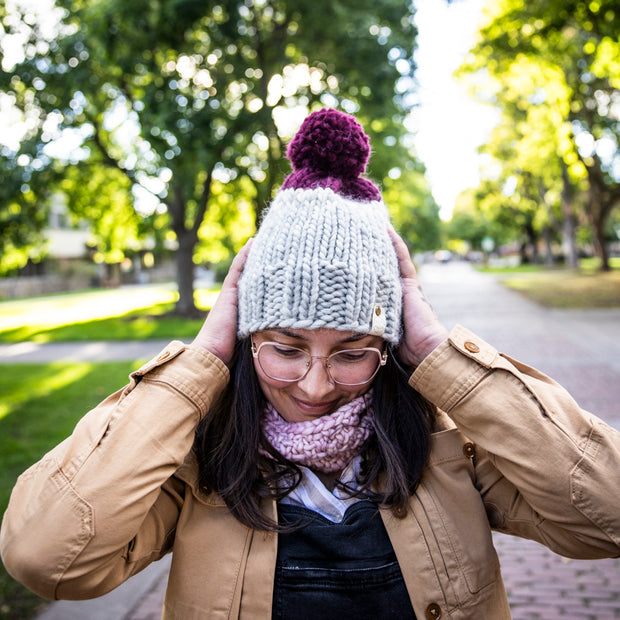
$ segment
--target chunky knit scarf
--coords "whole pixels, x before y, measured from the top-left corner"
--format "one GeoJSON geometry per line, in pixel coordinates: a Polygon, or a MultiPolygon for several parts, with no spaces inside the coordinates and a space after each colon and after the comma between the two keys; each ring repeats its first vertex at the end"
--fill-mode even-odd
{"type": "Polygon", "coordinates": [[[325,473],[332,473],[343,469],[360,452],[361,448],[374,429],[372,408],[366,405],[371,401],[371,392],[355,399],[344,405],[331,414],[308,421],[294,423],[286,422],[268,402],[261,420],[262,432],[272,446],[281,454],[289,460],[325,473]]]}

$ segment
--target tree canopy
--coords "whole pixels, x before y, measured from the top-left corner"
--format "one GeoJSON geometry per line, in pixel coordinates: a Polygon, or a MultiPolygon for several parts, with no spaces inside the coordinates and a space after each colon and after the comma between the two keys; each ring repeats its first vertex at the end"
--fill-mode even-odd
{"type": "Polygon", "coordinates": [[[485,101],[502,109],[502,120],[483,149],[490,155],[492,164],[486,172],[484,181],[500,198],[492,209],[498,214],[503,210],[520,213],[529,222],[531,234],[563,233],[567,253],[570,263],[575,261],[574,240],[576,222],[579,218],[590,227],[597,252],[607,269],[606,228],[610,214],[620,201],[620,91],[620,12],[614,0],[544,0],[529,4],[521,0],[500,0],[487,3],[484,22],[478,33],[478,41],[459,73],[468,76],[476,93],[485,101]]]}
{"type": "MultiPolygon", "coordinates": [[[[249,234],[283,176],[285,144],[308,111],[318,106],[334,106],[356,114],[370,135],[374,152],[370,175],[377,180],[389,179],[388,172],[412,157],[405,144],[402,121],[411,103],[415,31],[411,6],[392,0],[377,3],[370,0],[253,0],[207,3],[197,0],[160,0],[144,4],[113,0],[55,0],[53,31],[45,30],[43,16],[21,9],[18,2],[1,14],[5,37],[22,36],[24,54],[10,67],[6,67],[0,85],[3,96],[29,121],[18,148],[3,147],[3,167],[12,168],[16,183],[0,199],[1,212],[18,211],[26,219],[30,203],[40,210],[45,198],[43,190],[61,186],[73,211],[97,223],[102,250],[113,256],[121,241],[112,234],[112,222],[120,222],[133,235],[145,213],[172,231],[177,244],[178,312],[193,312],[193,261],[235,251],[249,234]]],[[[418,204],[427,204],[430,194],[418,165],[401,178],[415,188],[418,204]]]]}

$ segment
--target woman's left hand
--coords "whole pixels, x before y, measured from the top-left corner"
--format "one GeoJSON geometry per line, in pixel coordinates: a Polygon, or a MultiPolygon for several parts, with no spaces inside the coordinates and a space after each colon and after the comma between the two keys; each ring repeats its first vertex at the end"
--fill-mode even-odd
{"type": "Polygon", "coordinates": [[[418,279],[415,267],[410,257],[409,251],[405,243],[392,227],[388,230],[398,258],[403,294],[403,333],[399,347],[399,355],[404,364],[411,366],[417,366],[431,351],[448,337],[448,331],[439,320],[423,291],[418,279]]]}

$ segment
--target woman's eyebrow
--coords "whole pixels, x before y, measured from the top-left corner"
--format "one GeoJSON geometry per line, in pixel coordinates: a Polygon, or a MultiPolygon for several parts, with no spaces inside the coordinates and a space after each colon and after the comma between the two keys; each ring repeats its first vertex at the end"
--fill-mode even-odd
{"type": "Polygon", "coordinates": [[[365,338],[370,334],[355,334],[341,341],[341,343],[343,343],[356,342],[365,338]]]}
{"type": "Polygon", "coordinates": [[[288,337],[292,339],[297,339],[306,341],[308,340],[305,336],[291,332],[286,329],[280,328],[274,328],[276,329],[267,330],[265,331],[270,331],[276,334],[282,335],[288,337]]]}

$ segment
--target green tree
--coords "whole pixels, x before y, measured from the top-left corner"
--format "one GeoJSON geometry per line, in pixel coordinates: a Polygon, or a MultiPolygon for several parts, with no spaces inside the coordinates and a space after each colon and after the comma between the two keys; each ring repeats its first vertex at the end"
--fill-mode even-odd
{"type": "MultiPolygon", "coordinates": [[[[115,177],[114,188],[127,194],[118,203],[133,203],[131,192],[141,187],[153,196],[152,209],[164,205],[167,225],[177,241],[178,313],[194,313],[193,266],[207,211],[223,200],[221,187],[243,198],[237,203],[245,208],[249,200],[258,218],[282,177],[283,146],[308,110],[320,105],[339,106],[356,114],[368,128],[376,151],[371,175],[381,180],[394,165],[385,138],[400,142],[404,131],[401,121],[408,107],[407,90],[412,81],[415,32],[410,8],[395,0],[377,3],[370,0],[254,0],[205,3],[198,0],[162,0],[145,4],[120,0],[56,0],[58,22],[55,37],[45,36],[41,22],[30,12],[3,14],[4,29],[8,36],[20,28],[26,38],[24,58],[6,72],[0,84],[1,89],[31,121],[27,137],[40,146],[39,166],[60,165],[65,173],[76,166],[103,180],[115,170],[128,178],[125,186],[115,177]],[[53,157],[51,146],[72,137],[79,142],[69,157],[53,157]]],[[[76,195],[85,191],[75,184],[64,184],[71,205],[83,203],[76,195]]],[[[246,221],[241,215],[227,218],[231,222],[246,221]]],[[[107,207],[101,200],[100,218],[107,207]]],[[[238,208],[229,200],[226,209],[238,208]]]]}
{"type": "Polygon", "coordinates": [[[23,151],[20,156],[5,149],[0,160],[0,173],[2,180],[0,187],[0,276],[10,273],[24,266],[29,260],[38,261],[45,253],[44,242],[41,231],[46,222],[45,212],[40,209],[40,204],[47,196],[36,195],[32,188],[32,184],[38,185],[36,171],[26,173],[30,157],[23,151]]]}
{"type": "Polygon", "coordinates": [[[103,262],[115,264],[122,262],[128,248],[138,247],[140,218],[133,208],[130,180],[117,169],[86,165],[67,168],[58,188],[71,199],[71,211],[76,221],[91,221],[92,245],[95,250],[97,262],[103,262]]]}
{"type": "Polygon", "coordinates": [[[574,200],[563,200],[567,193],[573,196],[576,181],[568,173],[564,159],[575,155],[573,142],[566,137],[570,130],[567,123],[558,123],[559,112],[568,110],[568,96],[557,68],[522,56],[508,67],[496,89],[495,98],[501,105],[502,113],[498,124],[491,133],[488,142],[479,150],[491,156],[492,165],[487,165],[481,176],[496,196],[488,196],[484,201],[486,210],[499,209],[507,212],[490,215],[498,221],[504,220],[513,228],[518,221],[523,228],[518,236],[524,237],[523,244],[530,246],[533,260],[538,260],[537,243],[540,238],[545,239],[547,263],[554,262],[551,245],[552,238],[562,231],[567,261],[572,267],[576,267],[574,200]]]}
{"type": "MultiPolygon", "coordinates": [[[[516,125],[518,145],[513,148],[514,167],[535,178],[540,196],[550,198],[561,207],[566,236],[574,235],[575,208],[582,204],[604,269],[609,267],[604,233],[607,219],[620,200],[620,189],[618,172],[620,129],[615,108],[620,100],[620,45],[617,36],[620,26],[620,14],[612,0],[544,0],[534,3],[526,3],[519,0],[502,0],[488,4],[486,11],[487,20],[479,32],[479,40],[460,72],[475,75],[485,98],[501,107],[506,121],[516,125]],[[491,77],[489,89],[483,76],[491,77]]],[[[549,204],[540,205],[549,214],[549,204]]]]}
{"type": "Polygon", "coordinates": [[[439,217],[439,206],[434,199],[425,177],[425,168],[411,155],[403,167],[396,167],[391,170],[383,183],[383,198],[391,213],[394,226],[408,243],[413,252],[420,252],[436,250],[441,246],[441,221],[439,217]]]}
{"type": "Polygon", "coordinates": [[[496,218],[503,211],[499,209],[489,209],[487,205],[483,205],[483,199],[488,196],[498,196],[501,192],[492,191],[490,187],[485,186],[476,189],[470,188],[460,193],[456,200],[451,219],[444,224],[444,231],[449,247],[462,245],[464,241],[469,250],[483,250],[483,238],[492,238],[496,246],[513,239],[515,235],[520,233],[520,227],[496,218]]]}

